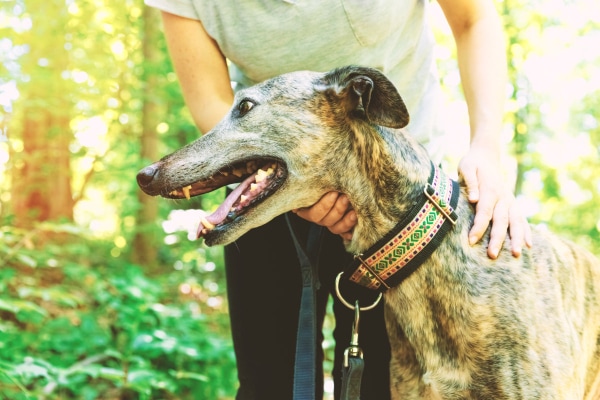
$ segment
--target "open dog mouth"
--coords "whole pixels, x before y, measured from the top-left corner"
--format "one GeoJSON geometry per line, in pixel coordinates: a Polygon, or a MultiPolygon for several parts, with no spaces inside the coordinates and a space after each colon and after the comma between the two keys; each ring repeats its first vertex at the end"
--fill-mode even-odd
{"type": "Polygon", "coordinates": [[[274,193],[283,183],[288,174],[284,164],[279,160],[267,158],[261,158],[238,162],[220,169],[214,174],[207,178],[170,191],[162,197],[177,199],[188,198],[210,192],[227,185],[235,183],[240,183],[225,199],[221,205],[211,214],[203,212],[200,221],[197,232],[197,238],[203,237],[216,228],[229,224],[274,193]]]}

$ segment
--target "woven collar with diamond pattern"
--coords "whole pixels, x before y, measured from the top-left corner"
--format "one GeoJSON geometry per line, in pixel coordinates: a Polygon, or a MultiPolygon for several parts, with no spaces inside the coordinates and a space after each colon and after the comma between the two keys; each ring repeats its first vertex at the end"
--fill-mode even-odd
{"type": "Polygon", "coordinates": [[[355,255],[355,260],[346,270],[344,275],[349,276],[349,280],[373,290],[384,292],[390,288],[398,285],[424,262],[440,244],[446,234],[456,222],[457,215],[455,211],[458,201],[460,188],[457,182],[449,178],[438,168],[432,162],[432,169],[428,183],[424,189],[421,199],[404,220],[399,223],[383,238],[361,255],[355,255]]]}

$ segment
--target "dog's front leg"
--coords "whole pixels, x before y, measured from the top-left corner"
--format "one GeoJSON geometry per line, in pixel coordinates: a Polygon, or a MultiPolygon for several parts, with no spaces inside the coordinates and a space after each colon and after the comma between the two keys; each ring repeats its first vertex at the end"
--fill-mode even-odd
{"type": "Polygon", "coordinates": [[[391,400],[406,400],[437,399],[440,397],[434,397],[430,387],[423,380],[423,371],[418,362],[413,348],[408,341],[403,330],[394,318],[390,318],[386,309],[386,322],[389,341],[392,351],[390,365],[390,378],[391,400]]]}

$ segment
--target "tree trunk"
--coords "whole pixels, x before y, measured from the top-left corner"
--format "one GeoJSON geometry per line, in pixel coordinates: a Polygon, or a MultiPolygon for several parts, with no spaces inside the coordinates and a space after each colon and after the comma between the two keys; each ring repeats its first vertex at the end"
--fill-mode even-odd
{"type": "Polygon", "coordinates": [[[29,228],[36,222],[62,219],[73,220],[73,199],[71,187],[70,153],[69,146],[72,140],[70,121],[72,105],[67,95],[70,83],[63,75],[68,70],[69,54],[64,48],[65,28],[64,13],[56,10],[50,5],[44,13],[39,10],[32,14],[36,32],[47,32],[47,37],[42,40],[30,40],[30,51],[23,59],[23,73],[32,79],[19,85],[20,97],[16,105],[20,110],[23,122],[14,131],[17,135],[20,129],[22,144],[22,151],[13,151],[11,157],[13,161],[12,182],[12,202],[16,225],[29,228]],[[49,42],[55,43],[50,47],[49,42]]]}
{"type": "MultiPolygon", "coordinates": [[[[158,143],[157,126],[159,122],[160,109],[157,98],[158,88],[158,83],[156,75],[149,72],[160,62],[160,51],[158,47],[160,31],[160,16],[156,9],[149,7],[144,7],[143,18],[144,23],[143,34],[144,81],[142,120],[141,150],[141,158],[144,164],[158,160],[158,143]]],[[[146,195],[139,189],[138,196],[140,208],[137,214],[137,223],[138,229],[134,237],[132,258],[134,262],[152,268],[157,266],[157,252],[159,241],[154,227],[158,219],[158,204],[157,199],[146,195]]]]}

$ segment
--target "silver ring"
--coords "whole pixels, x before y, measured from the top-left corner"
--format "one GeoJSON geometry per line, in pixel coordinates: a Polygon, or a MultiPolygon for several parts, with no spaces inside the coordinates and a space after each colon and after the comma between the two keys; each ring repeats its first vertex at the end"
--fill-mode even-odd
{"type": "MultiPolygon", "coordinates": [[[[339,283],[343,272],[340,272],[337,276],[335,282],[335,288],[336,294],[339,300],[347,307],[352,310],[355,310],[355,306],[351,304],[347,301],[344,298],[341,294],[339,287],[339,283]]],[[[380,301],[382,297],[382,293],[380,292],[378,297],[377,298],[371,305],[364,307],[359,307],[360,312],[361,311],[367,311],[372,309],[377,306],[380,301]]]]}

